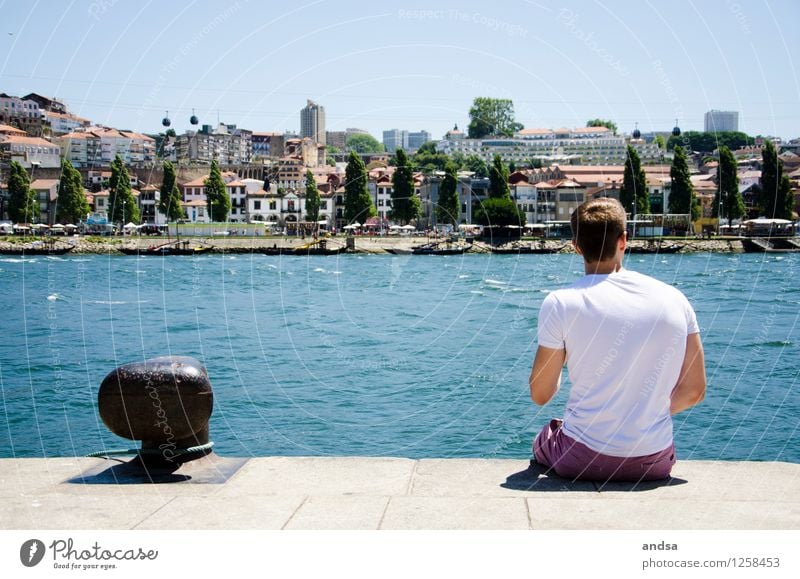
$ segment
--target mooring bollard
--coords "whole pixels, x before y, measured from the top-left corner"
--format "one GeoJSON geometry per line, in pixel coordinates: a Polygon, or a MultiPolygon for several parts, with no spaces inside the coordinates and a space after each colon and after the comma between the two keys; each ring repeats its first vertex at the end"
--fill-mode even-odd
{"type": "Polygon", "coordinates": [[[139,455],[143,462],[155,462],[182,463],[210,453],[209,422],[213,405],[212,387],[206,370],[199,361],[191,357],[179,356],[165,356],[120,366],[106,376],[101,384],[98,396],[99,413],[103,421],[112,432],[124,438],[141,441],[142,447],[139,455]]]}

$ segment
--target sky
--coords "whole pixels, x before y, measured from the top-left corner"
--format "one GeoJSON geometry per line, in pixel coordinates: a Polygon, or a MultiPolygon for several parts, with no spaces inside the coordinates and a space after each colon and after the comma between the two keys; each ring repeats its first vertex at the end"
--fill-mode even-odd
{"type": "Polygon", "coordinates": [[[366,129],[380,140],[385,129],[427,130],[437,139],[455,125],[466,129],[472,100],[479,96],[512,99],[517,121],[530,128],[580,127],[593,118],[612,119],[623,133],[671,130],[677,121],[682,130],[703,130],[703,114],[710,109],[738,111],[740,131],[789,139],[800,137],[800,36],[796,32],[800,7],[798,0],[565,1],[442,1],[346,2],[327,0],[298,0],[292,3],[254,0],[169,2],[113,0],[32,1],[0,0],[0,91],[19,96],[34,92],[64,100],[71,112],[109,126],[149,133],[158,132],[167,110],[177,133],[190,129],[189,118],[194,110],[202,124],[222,122],[257,131],[299,131],[301,109],[309,98],[326,107],[327,130],[366,129]]]}

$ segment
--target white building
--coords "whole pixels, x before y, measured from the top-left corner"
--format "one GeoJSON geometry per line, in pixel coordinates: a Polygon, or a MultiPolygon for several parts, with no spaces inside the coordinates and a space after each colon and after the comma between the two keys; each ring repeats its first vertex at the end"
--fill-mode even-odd
{"type": "Polygon", "coordinates": [[[110,166],[116,155],[120,155],[125,165],[142,166],[155,162],[155,140],[143,134],[104,127],[88,127],[83,129],[79,129],[55,138],[55,142],[60,146],[61,152],[76,167],[110,166]]]}
{"type": "Polygon", "coordinates": [[[710,110],[704,114],[704,132],[717,132],[738,131],[738,117],[739,113],[736,111],[730,111],[710,110]]]}
{"type": "Polygon", "coordinates": [[[0,157],[5,162],[15,161],[27,168],[35,167],[50,168],[60,167],[60,150],[58,146],[44,139],[37,137],[21,136],[17,134],[7,134],[0,134],[0,157]]]}
{"type": "Polygon", "coordinates": [[[382,140],[384,147],[388,153],[393,153],[399,149],[407,150],[409,147],[409,134],[407,130],[391,129],[392,130],[383,131],[382,140]]]}
{"type": "MultiPolygon", "coordinates": [[[[499,155],[505,163],[513,162],[518,165],[528,164],[531,159],[539,159],[546,164],[559,163],[578,163],[592,165],[602,165],[625,162],[628,144],[624,136],[614,135],[607,127],[582,127],[573,129],[562,128],[553,130],[540,128],[524,129],[517,132],[513,138],[495,137],[480,139],[465,138],[463,133],[455,128],[448,132],[445,139],[437,143],[437,150],[449,155],[460,153],[466,156],[475,155],[490,163],[495,155],[499,155]]],[[[644,162],[660,160],[663,152],[653,143],[649,144],[639,140],[630,142],[644,162]]]]}
{"type": "Polygon", "coordinates": [[[61,113],[49,111],[43,111],[45,121],[50,125],[52,133],[55,136],[66,134],[82,127],[86,127],[90,124],[89,120],[67,113],[61,113]]]}

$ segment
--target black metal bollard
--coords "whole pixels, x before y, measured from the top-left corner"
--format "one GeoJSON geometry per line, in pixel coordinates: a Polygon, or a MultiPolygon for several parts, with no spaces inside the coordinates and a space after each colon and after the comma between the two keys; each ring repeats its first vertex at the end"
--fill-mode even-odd
{"type": "Polygon", "coordinates": [[[212,387],[205,368],[194,358],[182,356],[165,356],[120,366],[106,376],[101,384],[98,396],[99,413],[103,421],[112,432],[122,437],[142,442],[141,460],[150,463],[182,463],[208,454],[209,450],[203,447],[209,443],[209,422],[213,405],[212,387]]]}

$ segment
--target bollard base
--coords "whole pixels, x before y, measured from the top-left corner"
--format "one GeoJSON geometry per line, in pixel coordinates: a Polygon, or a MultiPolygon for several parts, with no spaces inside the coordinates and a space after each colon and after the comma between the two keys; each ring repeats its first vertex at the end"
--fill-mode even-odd
{"type": "Polygon", "coordinates": [[[175,462],[144,460],[140,456],[126,462],[118,462],[110,467],[105,461],[73,478],[64,481],[73,484],[101,485],[110,484],[122,485],[131,484],[223,484],[250,460],[246,458],[222,458],[211,451],[203,456],[187,462],[175,462]]]}

